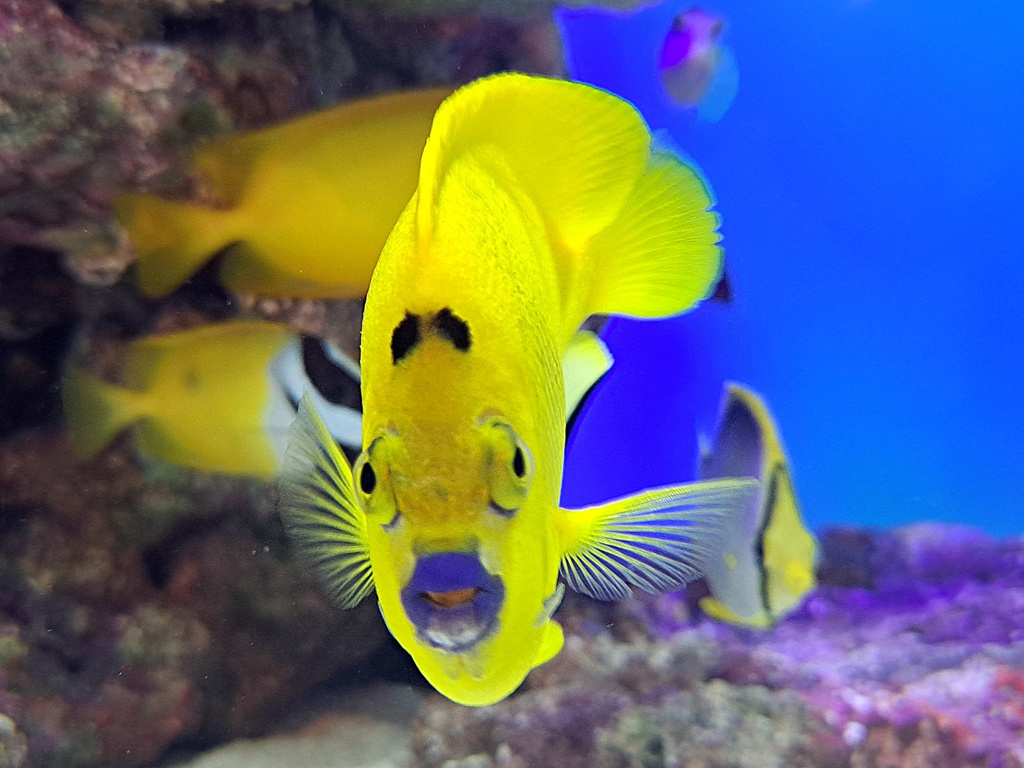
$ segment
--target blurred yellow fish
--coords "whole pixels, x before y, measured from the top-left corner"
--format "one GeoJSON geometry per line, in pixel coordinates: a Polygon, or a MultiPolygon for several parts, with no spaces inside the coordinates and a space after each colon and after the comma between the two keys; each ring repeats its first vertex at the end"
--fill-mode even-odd
{"type": "MultiPolygon", "coordinates": [[[[385,622],[428,680],[444,695],[466,705],[487,705],[508,696],[534,667],[553,657],[564,643],[561,627],[550,619],[562,596],[559,573],[570,587],[600,599],[622,599],[634,586],[650,591],[672,589],[698,576],[705,561],[717,547],[722,525],[757,489],[753,479],[734,479],[652,490],[583,510],[559,508],[567,401],[562,362],[582,320],[595,312],[659,317],[687,311],[708,294],[720,275],[721,259],[711,197],[698,171],[652,147],[648,128],[630,103],[587,85],[507,73],[482,79],[457,91],[438,109],[421,162],[419,184],[385,246],[371,281],[362,328],[363,452],[351,470],[305,400],[295,423],[282,475],[282,513],[293,538],[318,565],[337,603],[351,607],[375,589],[385,622]]],[[[593,382],[608,361],[587,354],[593,382]]]]}
{"type": "Polygon", "coordinates": [[[748,388],[732,383],[726,386],[713,447],[702,456],[700,478],[705,479],[743,475],[756,476],[761,482],[761,490],[735,518],[725,541],[721,556],[708,563],[704,574],[711,596],[700,600],[701,608],[712,617],[728,622],[763,628],[773,624],[798,607],[804,597],[816,584],[817,541],[803,524],[788,467],[788,462],[772,417],[759,396],[748,388]]]}
{"type": "Polygon", "coordinates": [[[270,295],[339,298],[363,296],[386,237],[415,189],[418,164],[434,112],[451,89],[435,89],[394,94],[361,100],[312,114],[282,124],[216,141],[195,151],[194,167],[210,186],[221,207],[168,200],[145,194],[124,194],[115,200],[115,212],[137,251],[137,278],[144,293],[161,297],[178,287],[217,252],[230,246],[220,272],[223,284],[232,290],[270,295]]]}
{"type": "Polygon", "coordinates": [[[359,411],[340,402],[330,393],[342,378],[358,383],[359,373],[357,365],[332,346],[316,339],[301,339],[287,327],[267,322],[240,320],[140,339],[128,345],[122,372],[123,386],[109,383],[78,366],[69,366],[62,383],[63,404],[72,444],[78,454],[87,458],[103,448],[118,432],[135,423],[136,444],[143,454],[198,470],[272,478],[278,471],[299,400],[305,391],[329,425],[332,439],[357,450],[361,447],[361,421],[359,411]]]}

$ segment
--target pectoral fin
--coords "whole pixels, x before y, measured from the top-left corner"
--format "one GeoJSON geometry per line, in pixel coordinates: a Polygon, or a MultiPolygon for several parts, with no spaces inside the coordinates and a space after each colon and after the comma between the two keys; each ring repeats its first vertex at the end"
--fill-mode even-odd
{"type": "Polygon", "coordinates": [[[357,505],[350,468],[307,396],[300,401],[297,417],[291,429],[280,481],[280,510],[283,522],[295,544],[316,566],[332,599],[342,608],[353,608],[374,589],[368,550],[365,518],[357,505]]]}
{"type": "Polygon", "coordinates": [[[723,531],[732,517],[747,504],[759,486],[754,479],[739,478],[654,489],[597,506],[573,510],[561,510],[558,527],[565,543],[561,567],[561,576],[576,591],[601,600],[615,600],[629,596],[631,586],[653,593],[671,591],[699,577],[708,561],[719,549],[723,531]]]}

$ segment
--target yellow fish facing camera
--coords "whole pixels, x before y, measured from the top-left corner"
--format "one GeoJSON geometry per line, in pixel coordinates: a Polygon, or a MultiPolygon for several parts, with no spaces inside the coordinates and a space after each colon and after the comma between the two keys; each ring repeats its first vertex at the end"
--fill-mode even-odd
{"type": "Polygon", "coordinates": [[[711,196],[699,171],[652,146],[649,129],[630,103],[584,84],[507,73],[476,81],[456,91],[438,109],[423,153],[416,190],[387,241],[370,282],[362,328],[363,451],[351,469],[308,402],[301,403],[282,470],[281,509],[286,526],[301,549],[316,563],[338,605],[351,607],[375,590],[386,625],[436,690],[462,705],[489,705],[511,694],[531,669],[559,653],[563,630],[552,618],[566,585],[600,600],[621,599],[635,586],[648,591],[672,590],[697,577],[718,549],[725,525],[757,492],[756,479],[733,478],[655,489],[585,509],[560,509],[567,398],[562,362],[582,322],[593,313],[614,313],[653,318],[686,312],[709,294],[719,277],[722,260],[711,196]]]}

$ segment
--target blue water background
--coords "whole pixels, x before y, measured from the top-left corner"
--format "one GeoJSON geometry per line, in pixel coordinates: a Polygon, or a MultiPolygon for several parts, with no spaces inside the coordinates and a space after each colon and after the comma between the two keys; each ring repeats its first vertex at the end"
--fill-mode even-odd
{"type": "Polygon", "coordinates": [[[683,3],[662,4],[633,15],[564,11],[558,16],[572,76],[619,93],[638,105],[653,129],[666,129],[706,172],[718,199],[734,301],[729,305],[706,304],[689,315],[666,322],[613,321],[606,336],[618,363],[595,393],[569,446],[563,500],[575,505],[694,477],[697,431],[711,433],[722,380],[740,380],[765,395],[788,448],[805,517],[812,528],[841,523],[887,526],[920,520],[969,522],[1002,536],[1024,532],[1024,164],[1024,2],[922,3],[891,0],[756,3],[725,0],[701,6],[725,15],[740,74],[738,96],[720,123],[699,123],[691,112],[674,109],[661,96],[655,69],[661,38],[683,3]]]}

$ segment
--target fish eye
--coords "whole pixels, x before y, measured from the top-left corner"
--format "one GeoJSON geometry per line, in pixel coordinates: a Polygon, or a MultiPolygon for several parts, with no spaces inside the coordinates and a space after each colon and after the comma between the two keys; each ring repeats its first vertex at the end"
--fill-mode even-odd
{"type": "Polygon", "coordinates": [[[357,497],[364,512],[370,514],[369,503],[377,484],[376,473],[370,462],[368,451],[364,451],[357,459],[353,467],[353,475],[357,480],[358,490],[357,497]]]}
{"type": "Polygon", "coordinates": [[[525,461],[525,457],[521,447],[517,445],[514,453],[512,466],[515,476],[521,479],[525,477],[526,470],[525,461]]]}
{"type": "Polygon", "coordinates": [[[376,475],[368,459],[362,466],[359,474],[360,482],[360,488],[364,494],[368,495],[372,493],[376,485],[376,475]]]}
{"type": "Polygon", "coordinates": [[[353,467],[353,474],[357,487],[356,497],[359,505],[368,518],[379,522],[386,527],[394,524],[396,516],[396,503],[390,481],[390,474],[386,457],[386,447],[379,438],[373,442],[368,449],[361,453],[353,467]]]}
{"type": "Polygon", "coordinates": [[[531,452],[511,426],[503,421],[494,420],[484,425],[484,430],[487,452],[487,478],[489,486],[491,511],[504,517],[512,517],[524,503],[532,484],[534,472],[534,464],[531,452]]]}

